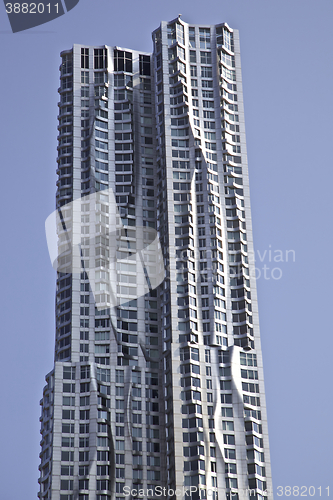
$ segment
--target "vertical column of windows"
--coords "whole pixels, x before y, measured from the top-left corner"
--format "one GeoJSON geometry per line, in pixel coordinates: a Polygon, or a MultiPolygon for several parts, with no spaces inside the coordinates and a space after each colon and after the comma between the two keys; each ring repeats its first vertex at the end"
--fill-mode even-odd
{"type": "MultiPolygon", "coordinates": [[[[158,321],[159,317],[158,306],[157,290],[151,290],[145,297],[145,322],[146,344],[145,348],[146,358],[145,388],[146,442],[147,487],[152,493],[161,480],[161,459],[160,434],[161,430],[160,413],[160,397],[158,370],[162,347],[160,340],[158,321]]],[[[153,132],[154,128],[153,109],[152,105],[155,94],[152,90],[152,84],[150,64],[150,57],[148,69],[148,60],[146,56],[146,72],[142,65],[144,56],[140,56],[140,87],[141,143],[142,185],[143,221],[144,231],[143,230],[144,243],[146,247],[156,234],[149,229],[156,229],[156,222],[152,219],[156,213],[155,201],[156,197],[156,177],[154,161],[154,151],[153,132]]],[[[148,274],[152,276],[156,274],[158,263],[154,254],[145,252],[145,264],[148,274]]],[[[142,480],[142,470],[133,470],[133,480],[139,487],[142,480]]],[[[139,466],[142,460],[142,456],[132,457],[139,466]]],[[[139,415],[133,417],[141,419],[139,415]]]]}
{"type": "Polygon", "coordinates": [[[202,385],[200,374],[200,356],[198,348],[187,346],[180,349],[181,372],[183,376],[181,383],[185,390],[180,394],[183,401],[181,409],[182,414],[187,417],[182,419],[183,435],[183,455],[188,459],[184,461],[184,470],[185,474],[184,481],[184,486],[194,486],[204,488],[206,485],[204,440],[203,429],[201,385],[202,385]]]}
{"type": "MultiPolygon", "coordinates": [[[[210,50],[202,50],[210,48],[210,28],[199,28],[199,51],[192,50],[196,46],[195,33],[195,28],[189,27],[190,41],[190,59],[193,64],[191,68],[191,76],[193,115],[195,145],[199,147],[196,151],[196,188],[198,237],[200,264],[201,293],[205,295],[209,293],[208,276],[211,269],[213,283],[213,291],[224,294],[223,283],[224,285],[223,268],[222,240],[221,219],[212,215],[206,220],[205,216],[200,214],[205,213],[204,196],[204,192],[207,192],[208,209],[211,213],[220,212],[219,201],[219,182],[217,173],[217,164],[215,118],[212,72],[212,59],[210,50]],[[199,105],[203,118],[204,130],[200,129],[199,105]],[[198,90],[198,78],[203,90],[198,90]]],[[[215,320],[213,324],[214,317],[210,317],[208,298],[202,297],[202,306],[207,308],[202,311],[204,339],[204,344],[221,344],[226,345],[226,338],[221,333],[226,334],[226,325],[219,322],[220,319],[225,320],[225,313],[220,311],[214,311],[215,320]],[[210,322],[215,326],[211,331],[210,322]],[[209,336],[204,334],[212,332],[209,336]]]]}
{"type": "Polygon", "coordinates": [[[110,369],[106,367],[110,366],[110,302],[109,267],[110,263],[109,246],[110,221],[109,212],[109,196],[103,192],[109,188],[109,115],[108,107],[109,89],[107,66],[107,48],[94,49],[94,133],[91,137],[91,171],[93,175],[91,182],[97,192],[95,206],[90,208],[94,211],[95,219],[95,260],[93,264],[95,268],[95,300],[99,307],[95,309],[94,330],[95,328],[94,358],[96,365],[96,377],[98,381],[98,388],[97,403],[98,407],[97,436],[97,473],[96,488],[98,492],[97,497],[104,498],[100,491],[105,491],[105,499],[110,497],[106,494],[110,487],[109,478],[109,434],[109,427],[110,423],[109,410],[111,406],[110,399],[110,369]]]}
{"type": "MultiPolygon", "coordinates": [[[[134,173],[133,118],[132,112],[133,92],[132,74],[127,74],[132,72],[132,53],[114,50],[114,68],[117,73],[114,76],[115,139],[116,201],[118,205],[128,205],[119,207],[120,218],[117,223],[117,236],[118,244],[117,257],[118,261],[117,268],[117,291],[124,295],[136,295],[136,257],[130,253],[136,246],[135,238],[136,212],[135,208],[129,207],[128,203],[134,205],[135,181],[134,173]]],[[[118,366],[138,366],[138,354],[137,317],[137,300],[133,299],[122,307],[117,308],[117,327],[118,355],[117,362],[118,366]]],[[[117,468],[117,479],[124,478],[124,468],[117,468]]],[[[117,425],[116,431],[118,436],[123,436],[124,427],[117,425]]],[[[117,370],[118,381],[121,374],[123,378],[123,371],[117,370]]],[[[124,483],[118,483],[117,489],[124,487],[124,483]]],[[[120,406],[124,403],[119,399],[116,405],[120,406]]],[[[119,441],[118,446],[124,446],[124,441],[119,441]]],[[[123,389],[117,387],[118,395],[123,389]]]]}
{"type": "Polygon", "coordinates": [[[236,156],[241,152],[238,120],[239,122],[237,99],[237,85],[233,83],[236,79],[235,69],[230,69],[235,66],[235,58],[231,51],[232,34],[224,28],[218,28],[217,35],[218,47],[222,44],[221,50],[218,48],[220,71],[221,100],[222,106],[221,116],[222,120],[222,137],[224,154],[223,158],[224,162],[226,206],[227,229],[229,260],[230,279],[232,299],[233,321],[234,325],[233,330],[236,345],[254,347],[252,320],[252,313],[246,238],[246,225],[244,207],[244,197],[241,160],[241,156],[236,156]]]}
{"type": "MultiPolygon", "coordinates": [[[[163,362],[164,366],[163,385],[164,394],[159,394],[164,397],[165,401],[157,399],[157,388],[151,388],[146,395],[151,397],[147,404],[147,410],[165,412],[166,459],[163,464],[167,466],[167,479],[168,485],[174,484],[174,464],[173,421],[172,386],[171,361],[171,317],[170,294],[170,283],[166,280],[160,290],[159,297],[161,305],[161,325],[162,333],[160,337],[163,343],[159,348],[163,351],[163,362]]],[[[155,80],[157,145],[156,149],[157,155],[157,193],[156,200],[157,228],[162,247],[164,266],[168,270],[169,262],[169,248],[167,204],[167,194],[166,155],[164,116],[164,88],[163,84],[161,31],[156,31],[155,36],[155,80]]],[[[148,444],[147,451],[149,455],[146,465],[155,466],[163,465],[158,454],[164,451],[161,447],[159,442],[154,440],[148,444]]],[[[154,476],[156,481],[158,476],[154,476]]],[[[164,46],[163,50],[167,50],[164,46]]]]}
{"type": "Polygon", "coordinates": [[[90,187],[90,135],[89,122],[90,112],[89,108],[90,104],[89,99],[89,94],[90,90],[89,83],[89,71],[85,71],[89,69],[89,48],[81,48],[81,194],[88,194],[90,187]]]}
{"type": "Polygon", "coordinates": [[[54,378],[54,373],[52,372],[46,379],[47,384],[43,389],[43,398],[40,402],[42,409],[40,421],[41,421],[41,429],[40,431],[42,436],[41,445],[42,449],[40,455],[41,461],[39,482],[40,486],[40,491],[37,497],[46,499],[49,498],[49,493],[51,484],[50,477],[52,470],[51,458],[52,456],[53,430],[53,424],[52,420],[53,414],[53,400],[54,378]]]}
{"type": "MultiPolygon", "coordinates": [[[[109,479],[110,473],[110,454],[109,449],[111,448],[110,437],[111,433],[110,428],[110,383],[111,377],[109,368],[105,368],[102,363],[97,363],[101,366],[96,367],[96,375],[98,395],[97,400],[97,468],[96,488],[97,492],[96,498],[110,500],[110,483],[109,479]]],[[[109,331],[102,330],[95,332],[95,348],[102,345],[101,342],[109,339],[109,331]]],[[[81,371],[81,378],[89,377],[89,367],[86,367],[87,370],[81,371]]],[[[116,397],[119,395],[116,389],[116,397]]],[[[99,352],[98,347],[96,352],[99,352]]],[[[89,418],[89,414],[86,416],[89,418]]]]}
{"type": "MultiPolygon", "coordinates": [[[[172,166],[174,201],[178,202],[189,202],[191,198],[191,176],[190,171],[183,171],[189,169],[189,135],[188,120],[188,98],[186,82],[186,67],[185,50],[180,44],[184,45],[184,27],[179,23],[169,26],[169,45],[171,46],[168,50],[171,123],[172,166]],[[170,40],[170,33],[176,31],[177,35],[174,41],[170,40]]],[[[196,278],[194,260],[188,258],[191,254],[194,258],[194,251],[187,248],[194,245],[191,207],[189,203],[181,204],[175,203],[175,220],[176,271],[177,293],[184,295],[177,298],[178,316],[178,328],[180,332],[179,341],[183,343],[191,340],[198,342],[197,329],[197,310],[189,306],[188,288],[195,288],[196,278]]]]}
{"type": "Polygon", "coordinates": [[[142,428],[143,420],[141,411],[143,410],[142,406],[144,403],[144,396],[145,398],[142,376],[143,374],[138,370],[132,371],[132,398],[131,402],[132,406],[131,422],[129,424],[131,428],[132,442],[132,461],[133,467],[132,472],[133,486],[137,489],[143,488],[143,470],[141,466],[143,465],[143,458],[144,444],[142,439],[143,435],[142,428]],[[140,426],[135,425],[137,424],[141,424],[140,426]]]}
{"type": "Polygon", "coordinates": [[[57,171],[58,177],[57,185],[56,202],[60,217],[60,222],[57,229],[58,237],[58,268],[57,285],[56,308],[56,359],[62,360],[70,358],[71,354],[70,348],[71,344],[71,277],[68,273],[71,269],[71,248],[68,242],[71,238],[72,224],[71,220],[72,216],[70,209],[60,209],[73,199],[73,53],[71,52],[62,54],[62,63],[60,67],[60,86],[59,91],[60,97],[58,118],[59,122],[58,128],[59,132],[58,139],[58,167],[57,171]]]}
{"type": "Polygon", "coordinates": [[[109,137],[108,126],[109,113],[108,108],[108,76],[103,66],[103,70],[97,71],[94,72],[95,97],[95,131],[94,143],[90,146],[94,152],[94,163],[95,170],[94,174],[95,180],[95,187],[96,191],[102,191],[108,189],[109,183],[108,163],[109,161],[108,141],[109,137]]]}
{"type": "MultiPolygon", "coordinates": [[[[217,45],[220,64],[222,116],[225,184],[227,229],[228,233],[228,246],[234,343],[247,349],[254,348],[251,295],[249,278],[243,184],[242,175],[242,164],[237,97],[237,91],[235,67],[235,57],[233,53],[233,35],[225,28],[217,28],[217,45]]],[[[244,420],[248,463],[249,487],[261,491],[266,488],[261,418],[259,393],[258,372],[253,368],[257,365],[256,354],[249,352],[240,352],[241,374],[244,408],[244,420]],[[244,368],[248,366],[252,369],[244,368]]],[[[237,478],[231,476],[237,473],[236,464],[227,462],[225,467],[228,474],[226,481],[226,487],[237,487],[237,478]]]]}
{"type": "Polygon", "coordinates": [[[62,55],[62,63],[60,67],[60,85],[59,92],[60,96],[59,109],[59,116],[58,155],[58,159],[57,206],[61,206],[72,200],[72,176],[73,154],[73,141],[72,137],[73,127],[73,55],[71,51],[62,55]]]}
{"type": "MultiPolygon", "coordinates": [[[[116,434],[116,480],[120,480],[125,479],[125,454],[121,452],[124,451],[125,447],[124,436],[125,436],[124,415],[125,406],[124,405],[124,371],[119,369],[115,370],[116,379],[116,412],[115,416],[116,434]]],[[[119,485],[124,483],[118,481],[117,481],[119,485]]]]}
{"type": "Polygon", "coordinates": [[[74,450],[75,428],[75,394],[76,390],[75,375],[75,367],[65,365],[63,368],[63,385],[62,383],[63,402],[61,436],[61,458],[60,471],[61,475],[60,482],[60,488],[61,492],[68,491],[72,492],[67,495],[71,496],[72,494],[74,479],[74,450]]]}
{"type": "Polygon", "coordinates": [[[263,443],[261,419],[261,412],[258,408],[260,405],[260,400],[257,395],[259,392],[257,364],[257,358],[255,353],[251,352],[240,352],[241,377],[242,381],[244,407],[245,429],[245,434],[247,449],[249,484],[250,488],[261,490],[265,490],[266,486],[265,479],[266,475],[264,463],[263,443]]]}
{"type": "Polygon", "coordinates": [[[132,82],[132,74],[127,74],[132,72],[132,53],[114,50],[114,66],[116,73],[114,76],[114,96],[115,102],[114,106],[115,112],[114,118],[115,120],[115,150],[116,172],[116,200],[117,204],[124,204],[129,203],[134,204],[134,196],[135,192],[133,162],[133,130],[132,125],[133,121],[132,108],[133,99],[132,82]]]}
{"type": "MultiPolygon", "coordinates": [[[[81,196],[89,194],[93,185],[91,175],[94,152],[91,148],[91,125],[90,120],[93,116],[90,109],[91,80],[89,69],[89,62],[90,48],[81,48],[81,89],[80,87],[81,105],[81,196]]],[[[90,309],[89,305],[90,299],[90,291],[88,275],[82,270],[80,284],[80,362],[86,362],[89,358],[89,319],[90,309]]],[[[90,230],[90,212],[91,208],[89,202],[81,203],[81,263],[82,269],[89,268],[91,239],[90,230]]],[[[82,486],[82,479],[80,485],[82,486]]]]}

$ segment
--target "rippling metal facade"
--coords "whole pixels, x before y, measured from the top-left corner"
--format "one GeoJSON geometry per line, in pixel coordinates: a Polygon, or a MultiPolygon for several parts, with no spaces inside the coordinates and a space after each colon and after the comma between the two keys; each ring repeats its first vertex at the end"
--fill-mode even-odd
{"type": "Polygon", "coordinates": [[[272,498],[272,489],[263,373],[257,305],[238,31],[223,23],[215,26],[190,25],[177,18],[169,23],[163,22],[153,33],[153,55],[118,47],[89,47],[78,45],[61,53],[57,185],[55,224],[58,235],[56,258],[52,259],[57,271],[55,367],[46,378],[41,408],[40,500],[105,500],[126,498],[189,497],[193,499],[272,498]]]}

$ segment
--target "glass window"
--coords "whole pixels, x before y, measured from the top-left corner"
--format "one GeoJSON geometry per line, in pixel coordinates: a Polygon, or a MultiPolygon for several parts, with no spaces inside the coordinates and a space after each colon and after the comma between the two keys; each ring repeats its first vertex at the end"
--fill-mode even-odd
{"type": "Polygon", "coordinates": [[[223,29],[223,44],[228,50],[233,51],[233,38],[232,33],[230,33],[227,29],[223,29]]]}
{"type": "Polygon", "coordinates": [[[195,27],[189,27],[189,43],[190,47],[195,48],[196,44],[195,43],[195,27]]]}
{"type": "Polygon", "coordinates": [[[132,73],[132,53],[130,52],[115,50],[114,53],[114,70],[117,71],[124,71],[130,73],[132,73]]]}
{"type": "Polygon", "coordinates": [[[184,40],[184,28],[182,24],[176,23],[176,27],[177,41],[184,45],[185,41],[184,40]]]}
{"type": "Polygon", "coordinates": [[[205,49],[210,49],[210,29],[208,28],[201,28],[199,29],[200,43],[200,48],[205,49]]]}
{"type": "Polygon", "coordinates": [[[211,52],[207,52],[201,51],[200,54],[200,60],[201,64],[211,64],[211,52]]]}
{"type": "Polygon", "coordinates": [[[81,84],[88,84],[89,82],[89,72],[87,71],[81,71],[81,84]]]}
{"type": "Polygon", "coordinates": [[[139,59],[140,75],[149,76],[150,76],[150,56],[146,55],[139,55],[139,59]]]}
{"type": "Polygon", "coordinates": [[[81,68],[88,69],[89,67],[89,48],[81,48],[81,68]]]}
{"type": "Polygon", "coordinates": [[[97,69],[103,69],[107,68],[107,49],[105,48],[101,48],[103,49],[94,49],[94,68],[97,69]]]}
{"type": "Polygon", "coordinates": [[[168,25],[167,30],[168,44],[169,46],[173,45],[176,41],[176,33],[175,24],[171,24],[173,25],[168,25]]]}
{"type": "Polygon", "coordinates": [[[63,369],[63,378],[66,379],[70,379],[75,380],[75,367],[68,366],[64,366],[63,369]]]}

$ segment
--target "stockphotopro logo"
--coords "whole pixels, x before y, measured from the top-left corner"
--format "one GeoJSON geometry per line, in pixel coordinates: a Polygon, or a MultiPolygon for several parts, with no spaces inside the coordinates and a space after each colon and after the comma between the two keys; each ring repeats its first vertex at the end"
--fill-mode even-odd
{"type": "Polygon", "coordinates": [[[79,275],[83,272],[87,273],[97,309],[102,310],[109,307],[115,307],[142,296],[154,289],[162,282],[165,276],[165,270],[163,262],[163,256],[157,232],[154,228],[136,225],[137,219],[132,217],[134,209],[128,209],[121,207],[119,212],[112,189],[108,189],[91,194],[64,205],[49,216],[45,223],[46,234],[49,253],[53,267],[60,273],[70,273],[79,275]]]}
{"type": "Polygon", "coordinates": [[[6,10],[13,33],[22,31],[44,24],[61,16],[73,9],[79,2],[79,0],[59,0],[47,1],[43,0],[41,1],[37,0],[36,3],[19,1],[11,2],[4,0],[6,10]]]}

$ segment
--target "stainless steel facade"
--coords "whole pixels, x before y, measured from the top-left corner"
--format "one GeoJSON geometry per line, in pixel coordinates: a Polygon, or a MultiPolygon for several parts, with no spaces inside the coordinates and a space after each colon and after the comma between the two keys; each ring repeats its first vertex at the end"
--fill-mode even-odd
{"type": "Polygon", "coordinates": [[[177,18],[153,31],[153,55],[116,47],[88,47],[77,45],[61,54],[57,186],[58,236],[55,367],[46,378],[42,404],[41,431],[40,500],[99,500],[173,496],[192,499],[273,498],[255,277],[238,32],[224,23],[214,26],[190,25],[177,18]],[[163,283],[155,288],[150,279],[163,273],[163,283]],[[74,265],[74,242],[79,248],[79,262],[74,265]],[[158,233],[158,248],[150,245],[158,233]],[[141,264],[145,273],[137,272],[141,264]],[[143,274],[149,285],[145,289],[143,274]]]}

